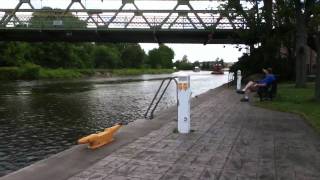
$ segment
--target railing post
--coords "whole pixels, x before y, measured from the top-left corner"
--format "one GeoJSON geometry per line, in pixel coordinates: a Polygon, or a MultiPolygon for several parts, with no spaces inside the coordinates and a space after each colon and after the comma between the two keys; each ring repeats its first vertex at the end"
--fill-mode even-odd
{"type": "Polygon", "coordinates": [[[190,131],[190,101],[191,97],[190,80],[190,76],[182,76],[178,77],[178,132],[184,134],[189,133],[190,131]]]}

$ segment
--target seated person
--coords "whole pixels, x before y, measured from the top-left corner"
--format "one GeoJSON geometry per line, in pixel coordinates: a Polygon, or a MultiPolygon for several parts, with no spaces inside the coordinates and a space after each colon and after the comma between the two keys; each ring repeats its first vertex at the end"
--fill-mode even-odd
{"type": "Polygon", "coordinates": [[[275,81],[275,77],[273,73],[272,75],[272,69],[270,68],[266,68],[268,69],[262,69],[262,70],[265,74],[266,75],[264,79],[255,82],[253,81],[248,82],[244,89],[241,91],[236,91],[241,94],[246,94],[243,96],[245,97],[240,100],[243,102],[248,102],[249,100],[249,93],[257,91],[259,87],[265,87],[271,84],[275,81]]]}

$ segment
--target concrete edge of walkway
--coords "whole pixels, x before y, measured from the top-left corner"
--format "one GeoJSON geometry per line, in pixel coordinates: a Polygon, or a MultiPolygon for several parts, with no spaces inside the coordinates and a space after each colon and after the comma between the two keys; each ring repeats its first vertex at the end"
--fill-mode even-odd
{"type": "MultiPolygon", "coordinates": [[[[41,180],[47,179],[48,180],[62,180],[67,179],[85,169],[119,149],[123,146],[128,144],[149,133],[160,128],[167,123],[176,120],[177,109],[175,105],[158,113],[153,120],[139,119],[121,128],[114,138],[116,139],[113,143],[96,150],[90,150],[86,148],[86,145],[76,145],[68,149],[57,154],[53,155],[46,159],[41,160],[31,165],[11,173],[0,178],[0,180],[20,180],[24,179],[41,180]]],[[[206,97],[210,93],[220,90],[226,86],[224,85],[210,90],[200,95],[196,96],[193,100],[196,104],[201,102],[201,99],[206,97]]]]}
{"type": "Polygon", "coordinates": [[[2,180],[15,180],[30,179],[34,180],[55,179],[59,180],[66,179],[71,176],[83,170],[92,165],[96,162],[102,159],[120,148],[124,145],[128,144],[154,130],[160,128],[163,124],[167,123],[169,119],[164,119],[160,121],[147,120],[143,119],[139,119],[128,125],[121,128],[115,137],[116,140],[112,143],[99,149],[95,150],[86,149],[86,145],[76,145],[64,151],[50,157],[46,159],[41,160],[31,165],[26,167],[0,178],[2,180]]]}

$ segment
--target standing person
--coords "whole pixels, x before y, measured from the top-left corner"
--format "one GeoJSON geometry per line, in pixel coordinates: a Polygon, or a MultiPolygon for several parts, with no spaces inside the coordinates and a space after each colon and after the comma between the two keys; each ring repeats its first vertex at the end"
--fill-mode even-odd
{"type": "Polygon", "coordinates": [[[241,100],[241,102],[248,102],[249,100],[249,93],[251,92],[255,92],[257,91],[259,87],[264,87],[268,86],[273,83],[276,79],[273,73],[272,72],[272,68],[268,68],[266,69],[262,69],[262,70],[265,74],[265,78],[261,80],[257,81],[252,81],[248,82],[244,89],[241,91],[237,91],[238,93],[243,94],[244,94],[244,96],[241,100]]]}

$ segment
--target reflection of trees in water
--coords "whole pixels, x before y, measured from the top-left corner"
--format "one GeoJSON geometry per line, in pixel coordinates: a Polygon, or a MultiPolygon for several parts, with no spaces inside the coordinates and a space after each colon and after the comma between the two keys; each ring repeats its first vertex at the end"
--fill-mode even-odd
{"type": "Polygon", "coordinates": [[[9,86],[5,89],[1,89],[1,94],[7,95],[0,95],[0,108],[2,112],[0,114],[0,139],[0,152],[2,157],[7,157],[7,159],[1,159],[0,168],[0,175],[7,170],[16,170],[50,155],[55,154],[69,147],[75,143],[76,139],[90,131],[95,125],[87,116],[88,112],[87,104],[87,100],[80,97],[81,93],[64,94],[58,93],[54,93],[54,89],[59,91],[59,85],[55,88],[51,85],[46,87],[42,87],[41,91],[36,87],[34,93],[30,87],[21,87],[17,84],[16,86],[9,86]],[[31,94],[24,94],[16,95],[20,92],[26,92],[27,90],[31,94]],[[49,93],[46,92],[46,89],[50,89],[49,93]]]}

